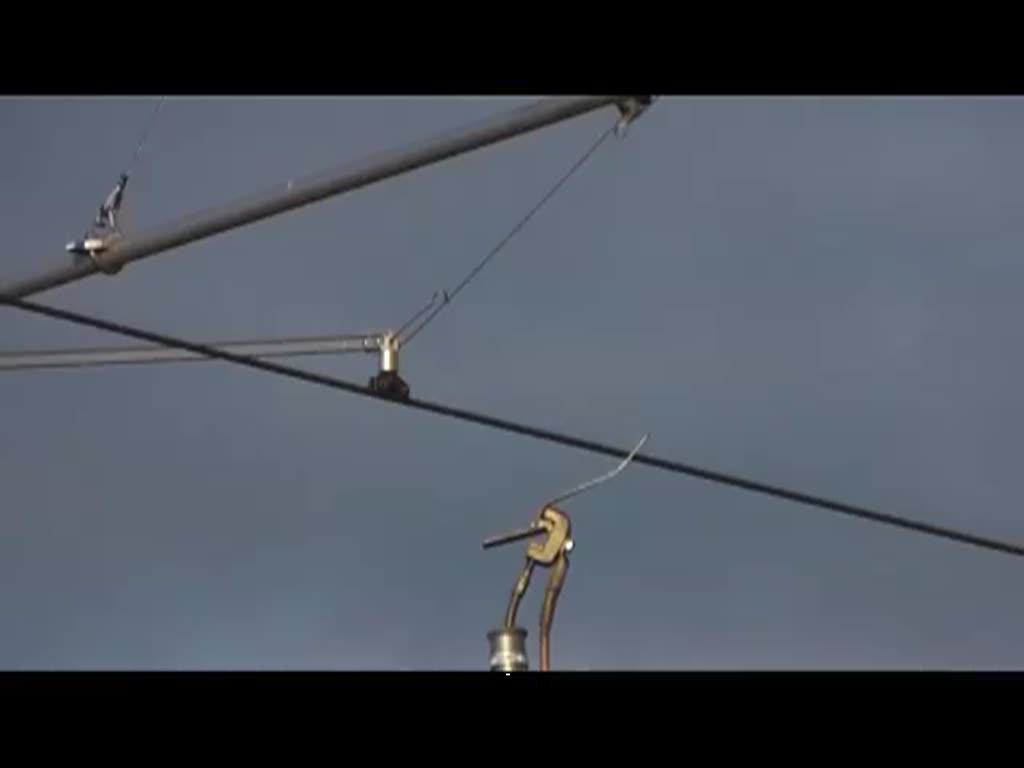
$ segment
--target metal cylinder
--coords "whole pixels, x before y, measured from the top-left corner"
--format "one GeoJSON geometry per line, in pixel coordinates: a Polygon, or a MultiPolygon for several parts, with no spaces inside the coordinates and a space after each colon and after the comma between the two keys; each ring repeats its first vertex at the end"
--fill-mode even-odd
{"type": "Polygon", "coordinates": [[[526,649],[526,642],[527,630],[519,627],[492,630],[487,635],[490,647],[490,670],[501,672],[516,672],[528,670],[528,659],[526,649]]]}
{"type": "Polygon", "coordinates": [[[384,338],[380,347],[381,358],[380,363],[380,370],[383,372],[398,372],[398,340],[390,335],[384,338]]]}

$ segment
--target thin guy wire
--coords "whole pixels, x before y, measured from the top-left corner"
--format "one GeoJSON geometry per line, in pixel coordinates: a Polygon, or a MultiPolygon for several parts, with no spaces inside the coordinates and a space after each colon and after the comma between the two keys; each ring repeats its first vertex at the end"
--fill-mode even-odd
{"type": "Polygon", "coordinates": [[[442,291],[442,302],[418,325],[401,341],[406,345],[432,322],[441,311],[452,302],[459,293],[472,282],[488,263],[506,247],[518,233],[522,231],[529,222],[585,164],[615,130],[615,124],[601,133],[596,140],[514,226],[498,243],[495,247],[482,258],[451,291],[442,291]]]}
{"type": "Polygon", "coordinates": [[[126,172],[130,173],[133,169],[141,154],[143,148],[156,122],[164,103],[166,96],[161,96],[150,119],[142,134],[127,168],[126,172]]]}

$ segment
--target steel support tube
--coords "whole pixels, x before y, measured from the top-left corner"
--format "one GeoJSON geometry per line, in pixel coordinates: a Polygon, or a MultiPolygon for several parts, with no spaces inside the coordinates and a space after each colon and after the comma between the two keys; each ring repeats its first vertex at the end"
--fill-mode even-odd
{"type": "MultiPolygon", "coordinates": [[[[0,371],[12,371],[63,368],[99,367],[115,365],[138,365],[159,363],[211,361],[211,358],[186,350],[149,345],[119,347],[0,353],[0,371]]],[[[224,342],[209,344],[226,352],[258,358],[278,358],[378,351],[381,337],[372,335],[362,336],[341,335],[275,340],[224,342]]]]}
{"type": "MultiPolygon", "coordinates": [[[[246,200],[233,202],[186,218],[151,232],[121,239],[96,258],[109,270],[115,271],[129,263],[271,217],[527,133],[615,104],[629,103],[628,95],[549,98],[500,114],[454,132],[420,142],[408,148],[382,153],[339,170],[303,180],[286,182],[282,187],[246,200]]],[[[96,264],[86,259],[1,288],[0,298],[24,298],[84,278],[99,271],[96,264]]]]}

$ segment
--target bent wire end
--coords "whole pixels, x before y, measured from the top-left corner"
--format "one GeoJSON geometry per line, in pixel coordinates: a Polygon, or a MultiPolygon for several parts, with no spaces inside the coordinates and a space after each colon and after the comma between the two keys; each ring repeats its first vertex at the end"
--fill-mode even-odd
{"type": "Polygon", "coordinates": [[[609,472],[587,481],[564,493],[548,502],[551,505],[567,500],[567,499],[580,494],[587,490],[612,479],[626,468],[649,438],[650,433],[645,433],[641,439],[620,464],[609,472]]]}

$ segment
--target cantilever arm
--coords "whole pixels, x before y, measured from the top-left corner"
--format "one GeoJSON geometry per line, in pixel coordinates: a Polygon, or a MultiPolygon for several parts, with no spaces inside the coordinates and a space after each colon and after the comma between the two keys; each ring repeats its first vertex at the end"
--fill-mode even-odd
{"type": "MultiPolygon", "coordinates": [[[[341,169],[308,179],[290,181],[268,192],[213,208],[123,241],[102,256],[104,266],[114,271],[130,263],[315,203],[494,144],[609,106],[623,103],[630,96],[582,96],[549,98],[511,110],[454,132],[435,137],[400,150],[383,153],[341,169]]],[[[66,267],[60,267],[27,279],[0,287],[0,297],[22,298],[84,278],[99,270],[89,259],[66,267]]]]}
{"type": "MultiPolygon", "coordinates": [[[[210,361],[208,357],[189,351],[153,345],[107,347],[0,353],[0,370],[27,370],[45,368],[70,368],[115,365],[135,365],[156,363],[210,361]]],[[[227,352],[262,358],[268,358],[378,351],[385,334],[374,332],[363,335],[357,334],[316,336],[285,339],[215,342],[210,345],[227,352]]]]}

